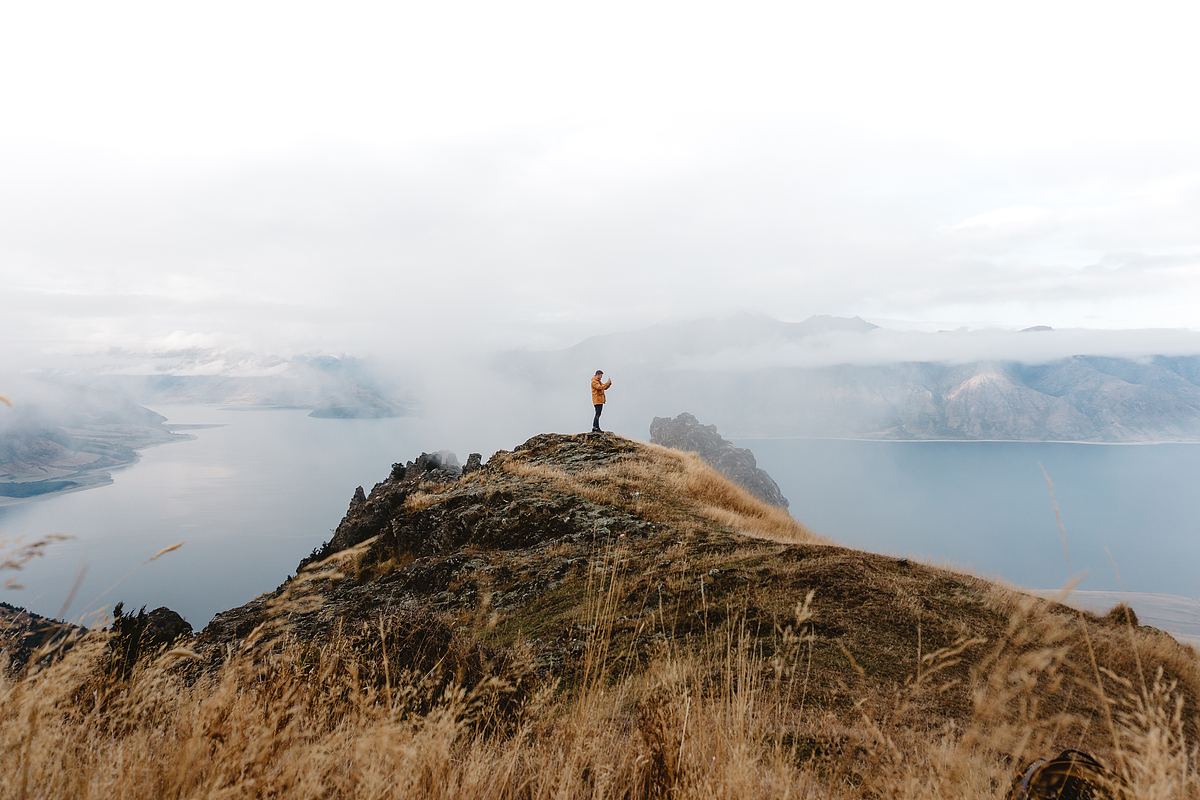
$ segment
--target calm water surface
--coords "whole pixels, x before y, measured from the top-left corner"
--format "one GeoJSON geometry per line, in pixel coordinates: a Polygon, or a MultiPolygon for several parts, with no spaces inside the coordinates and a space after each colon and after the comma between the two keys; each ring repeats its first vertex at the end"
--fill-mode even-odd
{"type": "MultiPolygon", "coordinates": [[[[358,483],[368,488],[387,474],[392,463],[438,447],[418,419],[319,420],[293,410],[234,411],[179,407],[158,409],[174,423],[222,423],[222,427],[192,431],[196,439],[147,449],[138,463],[115,474],[111,485],[0,509],[0,539],[31,539],[54,532],[72,535],[19,574],[24,590],[0,590],[0,599],[57,616],[80,575],[84,576],[66,615],[78,619],[124,600],[129,607],[166,605],[181,612],[194,626],[279,584],[308,552],[330,537],[358,483]],[[161,548],[183,540],[185,546],[149,564],[145,561],[161,548]]],[[[901,443],[793,440],[745,440],[791,500],[792,513],[815,530],[846,545],[956,565],[1032,587],[1056,587],[1081,574],[1084,588],[1170,593],[1200,598],[1200,491],[1200,445],[1127,446],[995,443],[901,443]],[[1040,464],[1052,477],[1068,539],[1065,552],[1040,464]]]]}
{"type": "Polygon", "coordinates": [[[1058,588],[1079,577],[1081,589],[1168,593],[1200,598],[1200,444],[1105,445],[991,442],[875,442],[812,440],[744,440],[790,500],[792,513],[817,531],[850,546],[953,565],[1029,587],[1058,588]],[[1050,477],[1066,537],[1059,528],[1043,468],[1050,477]]]}
{"type": "Polygon", "coordinates": [[[66,616],[75,620],[124,600],[127,607],[167,605],[183,614],[194,626],[203,625],[215,612],[235,606],[281,583],[303,557],[328,538],[344,514],[356,484],[369,488],[387,475],[393,462],[412,459],[422,450],[439,449],[423,439],[419,419],[345,420],[313,419],[304,410],[225,410],[208,407],[155,407],[173,423],[219,423],[221,427],[189,431],[196,439],[153,447],[142,452],[140,462],[114,473],[113,484],[0,509],[0,539],[31,539],[59,532],[75,538],[52,546],[46,557],[34,561],[17,576],[25,588],[17,592],[0,588],[0,599],[46,614],[58,614],[82,570],[86,573],[66,616]],[[185,546],[151,563],[144,562],[161,548],[183,540],[185,546]]]}

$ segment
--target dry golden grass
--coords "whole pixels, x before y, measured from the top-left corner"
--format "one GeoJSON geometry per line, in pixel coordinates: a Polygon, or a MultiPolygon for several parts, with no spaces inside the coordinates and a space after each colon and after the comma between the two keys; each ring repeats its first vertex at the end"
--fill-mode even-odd
{"type": "MultiPolygon", "coordinates": [[[[126,680],[106,669],[106,634],[96,633],[58,659],[40,659],[22,676],[0,670],[0,798],[489,798],[531,800],[567,798],[881,798],[947,800],[1004,798],[1021,764],[1081,744],[1111,768],[1113,800],[1200,799],[1199,659],[1190,651],[1152,632],[1102,623],[999,586],[923,568],[902,572],[890,560],[831,547],[786,547],[757,541],[733,554],[690,552],[687,534],[721,528],[774,542],[809,544],[820,541],[786,514],[733,486],[694,456],[651,447],[651,455],[571,471],[516,459],[502,460],[498,479],[521,478],[662,523],[669,548],[651,555],[625,539],[598,541],[587,562],[586,588],[568,610],[582,648],[563,652],[563,675],[532,678],[526,639],[504,644],[504,658],[472,660],[470,674],[450,663],[495,644],[496,618],[485,605],[451,620],[456,642],[428,664],[389,657],[409,618],[382,615],[361,630],[338,632],[318,642],[295,634],[291,620],[321,606],[321,593],[342,575],[356,574],[370,539],[301,574],[269,602],[266,619],[213,669],[199,671],[200,657],[181,647],[142,662],[126,680]],[[712,564],[750,574],[782,552],[803,551],[804,558],[780,558],[764,588],[745,582],[746,604],[727,594],[723,612],[709,619],[704,580],[712,564]],[[667,594],[682,599],[698,585],[703,623],[681,634],[661,603],[632,614],[630,600],[649,569],[667,594]],[[938,647],[929,647],[929,626],[889,630],[917,618],[932,595],[948,619],[982,605],[996,621],[986,632],[965,623],[938,647]],[[854,606],[857,630],[820,593],[845,593],[838,581],[860,584],[886,601],[886,608],[854,606]],[[756,591],[783,596],[784,617],[764,626],[744,615],[756,591]],[[912,665],[900,681],[886,684],[869,658],[912,665]],[[648,634],[654,646],[646,659],[629,658],[630,626],[648,634]],[[869,654],[863,638],[916,643],[912,653],[897,645],[869,654]],[[814,578],[816,588],[787,599],[798,582],[788,573],[814,578]]],[[[446,495],[433,487],[418,494],[411,512],[431,508],[446,495]]],[[[385,573],[399,561],[369,567],[385,573]]]]}
{"type": "Polygon", "coordinates": [[[515,460],[503,461],[502,468],[511,474],[545,481],[559,491],[618,508],[665,525],[677,526],[684,533],[696,526],[688,514],[694,509],[723,528],[756,538],[785,543],[821,543],[825,541],[798,522],[784,509],[764,502],[719,474],[697,455],[650,444],[641,444],[639,453],[602,466],[571,472],[561,468],[515,460]]]}
{"type": "MultiPolygon", "coordinates": [[[[217,670],[189,683],[182,668],[193,656],[181,648],[141,664],[127,681],[110,678],[102,668],[106,636],[97,633],[55,662],[19,678],[0,677],[0,798],[261,798],[748,798],[1003,798],[1016,767],[1011,754],[1058,752],[1062,730],[1088,722],[1042,712],[1038,687],[1075,680],[1063,667],[1063,652],[1016,611],[1006,642],[989,643],[994,652],[973,678],[974,708],[967,726],[930,728],[920,714],[923,696],[942,692],[945,671],[973,641],[927,653],[889,708],[866,710],[850,720],[806,703],[814,620],[821,600],[809,593],[775,634],[768,655],[743,620],[733,619],[713,630],[709,639],[724,643],[715,653],[673,638],[665,627],[660,653],[643,670],[613,675],[610,631],[634,553],[618,544],[595,554],[584,613],[589,631],[578,680],[566,688],[553,682],[531,685],[505,673],[484,675],[467,689],[403,670],[381,671],[341,638],[319,647],[289,639],[268,648],[245,646],[217,670]]],[[[1116,776],[1112,796],[1127,800],[1200,797],[1196,743],[1188,739],[1178,691],[1156,675],[1130,675],[1072,688],[1083,692],[1119,685],[1107,698],[1105,760],[1116,776]]]]}
{"type": "Polygon", "coordinates": [[[406,511],[413,512],[421,511],[431,507],[439,502],[442,498],[437,494],[424,491],[415,491],[406,497],[403,504],[406,511]]]}

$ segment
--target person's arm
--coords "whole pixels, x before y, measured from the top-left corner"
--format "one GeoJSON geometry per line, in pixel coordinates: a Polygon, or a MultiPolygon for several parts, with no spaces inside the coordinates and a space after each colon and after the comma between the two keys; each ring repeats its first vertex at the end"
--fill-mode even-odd
{"type": "Polygon", "coordinates": [[[606,383],[602,387],[606,390],[611,387],[612,383],[612,379],[608,379],[606,383]]]}

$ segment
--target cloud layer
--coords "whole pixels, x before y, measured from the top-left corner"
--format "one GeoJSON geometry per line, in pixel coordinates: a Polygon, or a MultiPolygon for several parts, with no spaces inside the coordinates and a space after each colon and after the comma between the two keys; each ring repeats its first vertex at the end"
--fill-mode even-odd
{"type": "Polygon", "coordinates": [[[156,4],[79,5],[68,13],[28,5],[0,31],[0,72],[21,77],[3,85],[6,120],[0,138],[0,299],[7,316],[0,352],[7,361],[189,337],[262,352],[348,351],[383,354],[414,347],[470,348],[478,343],[559,346],[593,333],[744,308],[795,320],[819,312],[969,325],[1143,328],[1200,326],[1200,107],[1189,101],[1200,58],[1190,39],[1197,13],[1183,4],[1148,4],[1133,16],[1083,3],[1017,3],[986,19],[961,4],[743,4],[735,15],[701,4],[613,4],[600,13],[550,3],[393,5],[353,4],[337,11],[302,3],[209,6],[198,15],[156,4]]]}

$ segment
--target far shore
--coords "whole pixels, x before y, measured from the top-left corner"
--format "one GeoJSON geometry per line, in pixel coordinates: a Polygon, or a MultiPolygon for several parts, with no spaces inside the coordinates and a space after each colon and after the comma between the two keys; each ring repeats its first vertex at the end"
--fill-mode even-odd
{"type": "Polygon", "coordinates": [[[1111,446],[1186,445],[1200,445],[1200,440],[1149,440],[1127,441],[1065,440],[1049,439],[999,439],[925,438],[915,439],[856,437],[789,436],[767,435],[749,435],[733,434],[726,437],[735,441],[834,441],[911,444],[922,443],[952,443],[969,444],[992,443],[1052,444],[1111,446]]]}
{"type": "Polygon", "coordinates": [[[170,437],[157,441],[141,442],[134,446],[132,456],[118,461],[111,456],[101,465],[83,468],[76,472],[50,479],[30,481],[17,481],[0,484],[0,487],[22,487],[20,495],[6,495],[0,488],[0,508],[15,506],[108,485],[113,482],[113,473],[129,468],[141,461],[141,450],[160,445],[195,440],[195,435],[176,431],[214,426],[203,425],[193,426],[173,426],[164,424],[164,428],[169,432],[170,437]],[[46,487],[44,491],[37,490],[41,484],[46,487]]]}
{"type": "Polygon", "coordinates": [[[1122,601],[1134,610],[1140,624],[1153,626],[1170,634],[1180,641],[1200,648],[1200,599],[1172,594],[1113,590],[1077,590],[1069,591],[1045,589],[1025,589],[1028,593],[1041,597],[1054,600],[1077,609],[1103,614],[1122,601]]]}

